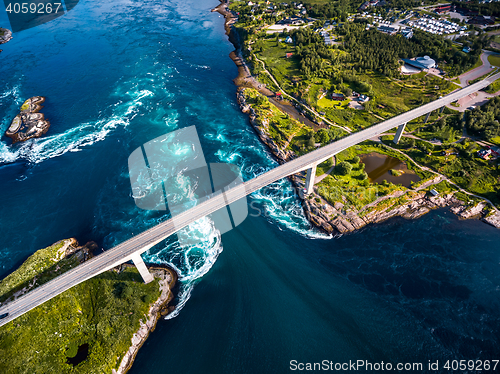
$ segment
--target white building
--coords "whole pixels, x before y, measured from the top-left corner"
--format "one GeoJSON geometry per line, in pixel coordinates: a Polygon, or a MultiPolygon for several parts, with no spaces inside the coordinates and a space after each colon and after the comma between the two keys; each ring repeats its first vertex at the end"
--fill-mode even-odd
{"type": "Polygon", "coordinates": [[[426,66],[427,69],[434,68],[436,65],[436,61],[429,57],[429,56],[426,56],[422,57],[417,57],[415,60],[419,63],[425,66],[426,66]]]}

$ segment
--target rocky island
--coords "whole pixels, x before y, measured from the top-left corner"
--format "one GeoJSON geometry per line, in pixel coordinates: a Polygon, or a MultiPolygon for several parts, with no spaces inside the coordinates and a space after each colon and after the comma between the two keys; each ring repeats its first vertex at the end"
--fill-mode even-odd
{"type": "Polygon", "coordinates": [[[1,28],[0,26],[0,44],[2,44],[6,43],[12,39],[12,32],[9,30],[5,28],[1,28]]]}
{"type": "Polygon", "coordinates": [[[39,96],[34,96],[25,101],[21,107],[20,112],[12,121],[9,127],[5,133],[5,135],[13,140],[13,143],[25,141],[32,138],[36,138],[40,137],[47,132],[50,126],[50,122],[45,119],[44,114],[39,112],[43,107],[40,105],[45,101],[45,97],[39,96]]]}
{"type": "MultiPolygon", "coordinates": [[[[169,304],[173,297],[172,289],[177,281],[177,273],[170,268],[157,266],[148,268],[156,280],[146,285],[133,265],[123,264],[72,288],[0,328],[0,372],[4,374],[25,372],[36,373],[125,373],[130,368],[139,349],[155,326],[161,316],[169,313],[172,309],[169,304]]],[[[16,270],[0,281],[0,305],[7,303],[60,275],[92,257],[97,245],[92,241],[81,247],[75,239],[71,238],[56,243],[33,254],[16,270]]]]}

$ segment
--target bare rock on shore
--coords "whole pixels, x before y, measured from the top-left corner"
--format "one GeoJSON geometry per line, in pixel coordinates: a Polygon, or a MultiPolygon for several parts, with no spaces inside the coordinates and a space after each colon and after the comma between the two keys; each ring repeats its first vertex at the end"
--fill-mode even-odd
{"type": "Polygon", "coordinates": [[[14,143],[40,137],[47,132],[50,126],[50,122],[45,119],[44,114],[39,112],[43,107],[40,105],[45,101],[45,97],[39,96],[35,96],[25,101],[21,107],[20,112],[12,121],[9,127],[5,133],[6,136],[12,139],[14,143]]]}
{"type": "Polygon", "coordinates": [[[149,267],[150,271],[158,282],[161,294],[157,301],[151,306],[148,314],[145,319],[140,319],[140,328],[133,336],[131,340],[131,346],[124,355],[120,364],[117,370],[113,369],[111,374],[125,374],[130,368],[139,350],[147,339],[150,333],[154,330],[159,319],[168,310],[165,307],[173,297],[172,289],[177,280],[177,274],[170,269],[158,267],[149,267]]]}
{"type": "Polygon", "coordinates": [[[482,219],[484,221],[497,228],[500,228],[500,213],[498,210],[497,212],[482,219]]]}
{"type": "Polygon", "coordinates": [[[12,39],[12,33],[10,30],[3,28],[0,27],[0,44],[2,44],[6,43],[12,39]]]}
{"type": "MultiPolygon", "coordinates": [[[[435,178],[426,182],[420,186],[421,191],[395,191],[386,197],[366,206],[359,210],[346,207],[343,203],[337,202],[333,205],[327,202],[318,194],[302,197],[302,204],[306,218],[314,226],[329,234],[342,234],[355,231],[371,223],[379,223],[393,217],[399,216],[408,219],[416,219],[436,208],[448,207],[462,219],[476,218],[484,214],[485,203],[479,203],[473,206],[467,206],[462,201],[455,198],[453,193],[434,196],[427,196],[423,189],[442,180],[443,176],[436,176],[435,178]],[[400,205],[395,199],[407,194],[408,198],[406,202],[400,205]],[[386,200],[393,200],[393,204],[380,204],[386,200]]],[[[239,87],[237,94],[237,99],[242,112],[249,114],[250,122],[261,140],[281,164],[295,158],[294,152],[280,148],[268,134],[268,128],[269,124],[267,118],[259,118],[251,105],[246,102],[244,92],[245,88],[239,87]]],[[[303,177],[300,173],[289,177],[300,192],[304,187],[303,177]]],[[[482,219],[500,229],[500,212],[482,219]]]]}

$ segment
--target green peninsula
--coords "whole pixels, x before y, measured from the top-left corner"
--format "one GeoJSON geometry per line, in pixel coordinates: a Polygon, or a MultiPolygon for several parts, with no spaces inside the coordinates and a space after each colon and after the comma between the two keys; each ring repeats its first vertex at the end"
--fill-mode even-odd
{"type": "MultiPolygon", "coordinates": [[[[166,305],[171,298],[170,290],[176,279],[175,273],[169,269],[157,268],[151,270],[155,277],[155,281],[145,285],[137,270],[131,266],[121,266],[97,276],[67,291],[0,328],[0,370],[1,374],[40,373],[111,373],[114,369],[118,373],[123,373],[130,367],[137,351],[155,325],[160,313],[166,310],[166,305]]],[[[75,239],[67,239],[39,251],[25,261],[23,265],[0,282],[0,301],[5,301],[53,278],[72,267],[76,266],[91,255],[84,247],[79,247],[75,239]]]]}

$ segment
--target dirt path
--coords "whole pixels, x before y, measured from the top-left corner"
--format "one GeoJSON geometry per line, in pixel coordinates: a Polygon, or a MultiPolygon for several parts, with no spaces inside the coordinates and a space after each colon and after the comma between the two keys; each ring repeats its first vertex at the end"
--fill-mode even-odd
{"type": "Polygon", "coordinates": [[[297,103],[298,104],[302,105],[304,108],[317,117],[322,119],[323,121],[331,126],[334,126],[340,128],[345,131],[349,133],[353,132],[349,129],[349,128],[338,125],[328,120],[315,111],[314,109],[303,103],[301,103],[296,99],[292,96],[287,93],[282,88],[271,73],[266,69],[266,66],[264,62],[256,57],[255,58],[256,60],[260,62],[263,66],[264,71],[266,72],[273,82],[278,88],[282,93],[284,97],[285,96],[290,100],[297,103]]]}
{"type": "Polygon", "coordinates": [[[336,155],[332,156],[333,164],[327,172],[319,176],[316,176],[315,178],[315,182],[313,183],[317,184],[318,183],[328,176],[334,169],[336,165],[336,160],[335,156],[336,155]]]}

